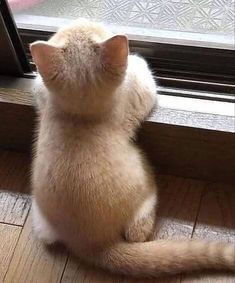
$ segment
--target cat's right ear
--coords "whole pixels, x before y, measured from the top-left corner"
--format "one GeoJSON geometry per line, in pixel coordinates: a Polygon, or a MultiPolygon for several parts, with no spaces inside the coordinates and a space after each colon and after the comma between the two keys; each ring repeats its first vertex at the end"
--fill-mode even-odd
{"type": "Polygon", "coordinates": [[[118,67],[125,68],[127,64],[128,52],[129,54],[128,40],[126,36],[124,35],[116,35],[112,37],[101,43],[100,45],[102,52],[102,59],[104,64],[114,67],[114,68],[118,67]]]}
{"type": "Polygon", "coordinates": [[[30,45],[30,50],[34,61],[37,67],[40,74],[44,77],[51,77],[55,68],[54,63],[55,65],[55,58],[60,52],[61,54],[61,48],[59,47],[54,46],[51,44],[47,42],[43,41],[36,41],[30,45]]]}

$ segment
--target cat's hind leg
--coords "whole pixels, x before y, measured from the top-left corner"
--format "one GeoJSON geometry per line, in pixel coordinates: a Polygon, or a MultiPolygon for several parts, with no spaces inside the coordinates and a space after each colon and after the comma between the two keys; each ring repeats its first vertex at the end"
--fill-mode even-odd
{"type": "Polygon", "coordinates": [[[156,195],[154,194],[150,196],[145,200],[137,211],[135,216],[131,223],[130,222],[125,232],[125,237],[127,241],[132,242],[142,242],[150,240],[152,240],[154,236],[156,220],[156,195]]]}
{"type": "Polygon", "coordinates": [[[33,200],[32,205],[32,219],[33,231],[35,235],[35,237],[42,241],[45,244],[49,245],[54,243],[58,241],[58,237],[52,226],[51,226],[47,220],[43,215],[35,200],[33,200]]]}

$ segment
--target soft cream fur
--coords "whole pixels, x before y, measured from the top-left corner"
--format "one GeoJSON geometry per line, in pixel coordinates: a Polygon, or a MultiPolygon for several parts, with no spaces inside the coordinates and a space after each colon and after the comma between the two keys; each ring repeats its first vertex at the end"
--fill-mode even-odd
{"type": "Polygon", "coordinates": [[[38,102],[40,123],[33,167],[32,185],[34,198],[33,221],[36,236],[47,243],[58,241],[65,243],[70,250],[83,260],[114,272],[136,276],[156,276],[162,273],[174,273],[205,268],[222,268],[235,270],[235,251],[233,245],[195,241],[157,241],[143,242],[152,238],[154,232],[157,197],[157,190],[152,171],[140,150],[132,143],[135,133],[141,122],[145,120],[156,103],[156,86],[152,75],[144,59],[134,55],[128,55],[128,42],[126,37],[121,35],[113,36],[103,26],[80,19],[72,25],[60,30],[47,42],[36,42],[30,46],[32,55],[44,82],[38,93],[38,102]]]}

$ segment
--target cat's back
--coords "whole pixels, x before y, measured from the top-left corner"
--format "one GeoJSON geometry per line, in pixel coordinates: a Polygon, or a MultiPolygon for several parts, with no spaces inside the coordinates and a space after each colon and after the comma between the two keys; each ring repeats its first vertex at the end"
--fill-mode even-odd
{"type": "Polygon", "coordinates": [[[70,156],[71,162],[73,158],[71,157],[79,158],[82,163],[82,159],[87,159],[91,156],[96,157],[101,156],[105,153],[106,157],[114,149],[120,148],[124,149],[129,146],[129,142],[119,129],[114,126],[108,120],[103,122],[89,121],[80,121],[80,119],[72,116],[65,116],[55,113],[47,113],[50,111],[45,111],[41,118],[39,129],[38,139],[36,148],[38,152],[52,153],[53,156],[62,157],[70,156]]]}
{"type": "Polygon", "coordinates": [[[74,213],[78,211],[77,205],[79,205],[79,213],[88,206],[95,207],[93,213],[97,213],[95,208],[97,203],[102,202],[107,208],[112,204],[118,207],[120,196],[126,195],[126,200],[135,198],[135,189],[139,187],[139,199],[146,189],[146,184],[148,178],[148,174],[143,168],[143,162],[139,150],[118,131],[99,125],[94,126],[88,125],[84,127],[68,123],[67,125],[54,120],[50,125],[41,125],[35,159],[34,161],[33,180],[34,195],[40,200],[43,206],[47,207],[47,201],[54,203],[57,207],[58,204],[66,210],[68,205],[71,210],[75,202],[74,213]]]}
{"type": "Polygon", "coordinates": [[[119,182],[121,178],[124,181],[130,180],[131,176],[139,173],[138,170],[142,171],[142,161],[138,150],[121,132],[111,126],[107,123],[101,124],[88,123],[82,124],[77,121],[63,119],[49,115],[42,117],[34,162],[34,175],[46,180],[54,176],[55,182],[63,182],[67,180],[64,176],[80,184],[88,182],[93,178],[96,178],[96,182],[103,183],[112,181],[119,182]]]}

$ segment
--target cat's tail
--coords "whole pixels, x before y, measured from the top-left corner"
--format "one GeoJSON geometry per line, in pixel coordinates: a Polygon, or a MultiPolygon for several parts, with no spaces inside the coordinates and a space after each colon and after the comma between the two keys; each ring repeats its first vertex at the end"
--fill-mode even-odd
{"type": "Polygon", "coordinates": [[[205,269],[221,269],[235,271],[235,244],[225,244],[213,242],[186,240],[188,241],[176,241],[158,240],[154,241],[141,243],[120,243],[92,259],[95,260],[95,264],[114,273],[134,276],[139,277],[156,277],[163,274],[186,272],[205,269]]]}

